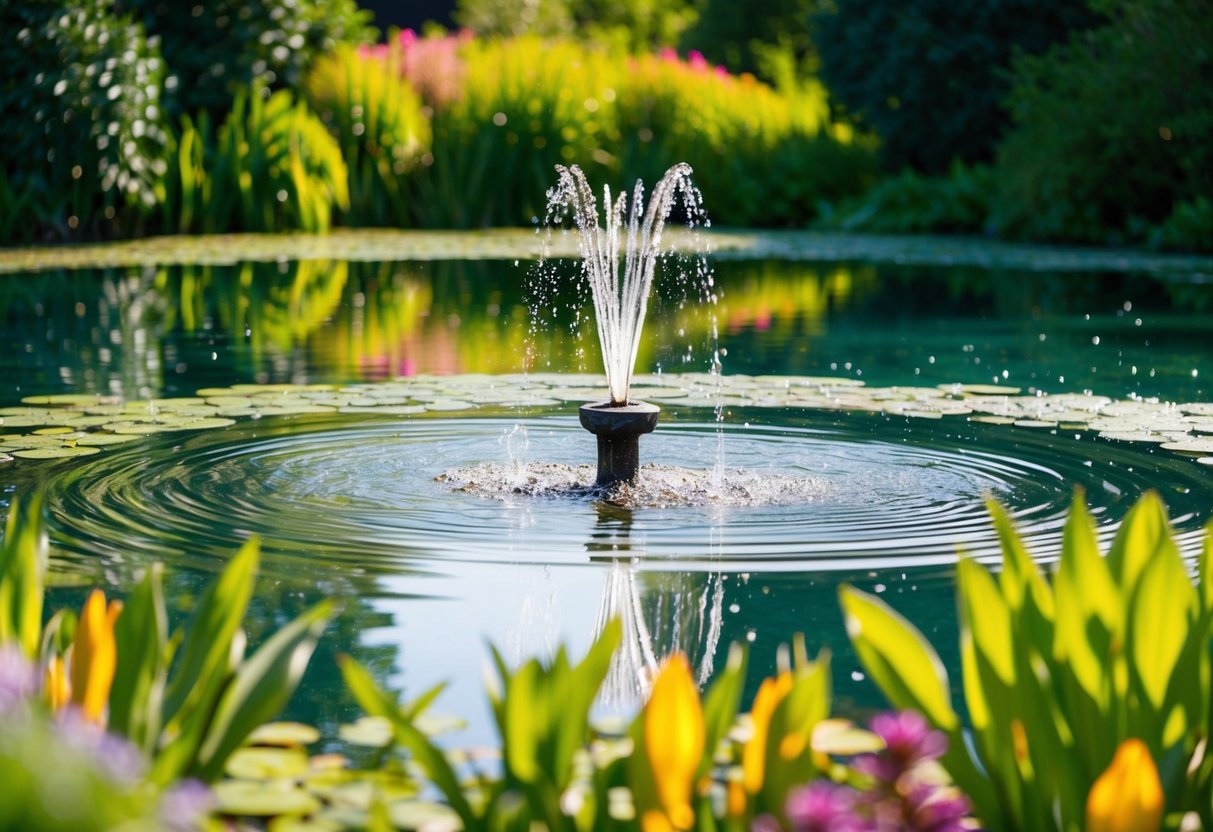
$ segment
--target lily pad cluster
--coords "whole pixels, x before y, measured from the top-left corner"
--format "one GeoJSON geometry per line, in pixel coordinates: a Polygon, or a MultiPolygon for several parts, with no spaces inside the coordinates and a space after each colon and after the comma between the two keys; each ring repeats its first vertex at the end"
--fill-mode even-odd
{"type": "MultiPolygon", "coordinates": [[[[154,434],[204,431],[228,427],[239,421],[275,417],[429,417],[464,411],[559,410],[570,404],[605,399],[605,385],[600,375],[537,373],[500,375],[415,376],[386,382],[345,385],[317,384],[239,384],[199,389],[194,396],[128,401],[105,395],[65,394],[25,397],[19,405],[0,408],[0,463],[22,459],[57,459],[95,455],[105,448],[154,434]]],[[[1213,465],[1213,402],[1174,403],[1083,394],[1023,394],[1019,388],[993,385],[942,384],[937,386],[869,387],[859,379],[809,376],[760,376],[684,373],[639,375],[632,380],[631,397],[652,402],[675,414],[682,409],[705,408],[726,413],[737,408],[857,412],[915,419],[963,418],[975,422],[1069,433],[1097,434],[1102,440],[1150,444],[1213,465]]]]}

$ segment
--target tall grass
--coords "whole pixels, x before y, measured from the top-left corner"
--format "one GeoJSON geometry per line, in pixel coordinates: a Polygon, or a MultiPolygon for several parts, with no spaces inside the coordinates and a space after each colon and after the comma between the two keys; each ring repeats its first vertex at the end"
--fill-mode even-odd
{"type": "Polygon", "coordinates": [[[418,164],[430,145],[430,123],[422,109],[420,96],[402,76],[403,52],[397,45],[370,55],[345,47],[322,59],[308,76],[305,86],[308,101],[339,142],[348,173],[349,208],[341,212],[344,223],[357,226],[407,225],[411,220],[410,201],[405,176],[418,164]]]}

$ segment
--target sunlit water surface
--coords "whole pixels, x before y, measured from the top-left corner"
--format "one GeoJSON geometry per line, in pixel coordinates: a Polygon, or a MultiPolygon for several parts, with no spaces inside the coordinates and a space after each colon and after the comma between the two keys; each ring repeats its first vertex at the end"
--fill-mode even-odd
{"type": "MultiPolygon", "coordinates": [[[[883,595],[934,639],[954,668],[955,620],[950,570],[959,552],[994,561],[998,548],[982,501],[991,496],[1007,505],[1039,559],[1055,558],[1066,507],[1081,487],[1105,539],[1146,487],[1161,489],[1189,553],[1210,514],[1209,469],[1184,456],[1080,433],[978,424],[956,416],[936,420],[781,408],[728,408],[721,423],[710,408],[667,404],[659,430],[641,442],[644,462],[692,473],[709,486],[720,469],[746,472],[750,505],[606,501],[555,487],[521,494],[528,479],[592,462],[594,440],[577,426],[574,405],[376,418],[307,416],[266,418],[195,434],[162,434],[71,462],[12,461],[0,467],[6,494],[45,487],[57,552],[55,580],[67,585],[99,580],[124,589],[152,559],[167,562],[173,610],[183,616],[201,587],[250,534],[262,538],[266,555],[251,621],[253,638],[323,596],[343,605],[291,714],[331,727],[354,714],[333,670],[332,654],[351,651],[395,687],[416,693],[440,679],[454,682],[439,708],[471,716],[466,742],[484,742],[491,734],[481,691],[486,639],[515,659],[550,651],[562,641],[581,651],[592,639],[601,611],[624,611],[643,620],[658,653],[681,648],[709,672],[733,640],[751,644],[753,677],[769,672],[776,647],[797,632],[834,653],[836,691],[845,708],[879,703],[848,647],[837,608],[837,586],[847,581],[883,595]],[[488,472],[490,496],[460,490],[451,473],[488,472]]],[[[351,382],[419,372],[518,372],[525,365],[560,371],[593,370],[592,338],[559,327],[532,334],[516,267],[508,264],[303,264],[195,272],[183,269],[53,273],[3,279],[0,375],[8,405],[31,393],[82,391],[140,396],[189,395],[200,387],[241,382],[351,382]]],[[[835,375],[874,384],[1000,383],[1040,390],[1207,401],[1213,298],[1205,284],[1120,275],[1013,275],[969,271],[740,262],[719,265],[719,318],[726,373],[835,375]]],[[[707,323],[673,304],[656,308],[642,370],[703,368],[707,323]]]]}

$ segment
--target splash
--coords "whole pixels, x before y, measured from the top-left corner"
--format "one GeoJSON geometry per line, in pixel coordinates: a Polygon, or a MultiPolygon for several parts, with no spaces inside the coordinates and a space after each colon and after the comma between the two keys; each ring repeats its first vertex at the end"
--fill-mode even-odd
{"type": "Polygon", "coordinates": [[[701,196],[690,180],[692,168],[683,162],[670,167],[656,185],[645,209],[643,183],[637,180],[629,203],[626,191],[613,200],[609,186],[604,186],[605,227],[600,221],[598,203],[580,167],[557,166],[559,181],[547,194],[549,221],[571,210],[577,226],[584,273],[591,289],[597,330],[612,406],[626,405],[656,267],[662,253],[662,237],[665,224],[680,194],[690,227],[704,221],[701,196]],[[623,251],[622,275],[619,255],[623,251]]]}

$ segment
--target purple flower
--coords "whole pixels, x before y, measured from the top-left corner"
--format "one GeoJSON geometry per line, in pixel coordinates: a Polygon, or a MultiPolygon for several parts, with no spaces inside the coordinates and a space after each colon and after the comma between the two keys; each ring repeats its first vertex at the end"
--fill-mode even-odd
{"type": "Polygon", "coordinates": [[[0,645],[0,714],[7,712],[35,695],[39,689],[39,674],[36,666],[25,657],[18,647],[11,645],[0,645]]]}
{"type": "Polygon", "coordinates": [[[216,803],[213,792],[202,781],[188,779],[179,782],[163,793],[159,811],[162,828],[169,832],[192,832],[201,828],[207,815],[216,803]]]}
{"type": "Polygon", "coordinates": [[[78,708],[70,707],[56,713],[54,724],[55,735],[66,747],[74,749],[93,761],[97,768],[117,784],[134,785],[144,773],[145,764],[143,756],[135,746],[123,737],[108,732],[86,718],[78,708]]]}
{"type": "Polygon", "coordinates": [[[820,780],[794,792],[789,797],[785,810],[792,830],[796,832],[867,832],[874,829],[871,823],[857,812],[858,796],[853,789],[820,780]]]}
{"type": "Polygon", "coordinates": [[[903,812],[907,823],[905,827],[916,832],[963,832],[966,828],[961,821],[969,814],[970,807],[965,797],[954,790],[949,790],[933,784],[921,783],[912,788],[909,794],[903,798],[903,812]]]}
{"type": "Polygon", "coordinates": [[[903,774],[915,765],[940,757],[947,750],[947,739],[943,733],[930,728],[924,717],[916,711],[902,711],[877,715],[870,723],[871,730],[885,741],[886,749],[878,754],[861,756],[855,760],[855,768],[891,785],[903,774]]]}

